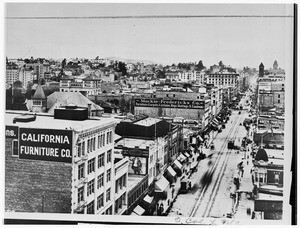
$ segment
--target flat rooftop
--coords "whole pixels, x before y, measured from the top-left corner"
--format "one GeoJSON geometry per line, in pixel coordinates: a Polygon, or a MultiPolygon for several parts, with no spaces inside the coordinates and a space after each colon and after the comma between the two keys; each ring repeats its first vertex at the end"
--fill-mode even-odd
{"type": "Polygon", "coordinates": [[[76,131],[81,131],[90,129],[98,127],[102,127],[111,125],[115,124],[115,122],[113,118],[105,118],[89,119],[81,121],[71,120],[58,119],[54,119],[54,117],[49,115],[42,115],[38,114],[36,115],[36,119],[35,121],[27,122],[19,122],[13,123],[13,118],[22,116],[22,114],[33,116],[35,114],[24,111],[26,112],[21,112],[7,111],[5,114],[5,125],[16,126],[22,127],[25,128],[32,128],[53,129],[62,130],[69,129],[73,129],[76,131]]]}
{"type": "Polygon", "coordinates": [[[153,140],[136,139],[132,138],[123,138],[114,145],[117,146],[121,146],[130,148],[134,148],[137,147],[141,149],[146,149],[146,147],[150,147],[150,146],[154,145],[154,144],[153,140]]]}
{"type": "Polygon", "coordinates": [[[150,117],[136,122],[133,124],[144,126],[148,126],[146,127],[151,126],[152,126],[152,125],[161,121],[160,119],[152,118],[150,117]]]}
{"type": "Polygon", "coordinates": [[[268,200],[272,201],[274,200],[283,201],[283,196],[273,195],[271,194],[259,193],[258,198],[258,200],[268,200]]]}
{"type": "Polygon", "coordinates": [[[128,175],[128,192],[134,188],[144,177],[143,175],[129,174],[128,175]]]}

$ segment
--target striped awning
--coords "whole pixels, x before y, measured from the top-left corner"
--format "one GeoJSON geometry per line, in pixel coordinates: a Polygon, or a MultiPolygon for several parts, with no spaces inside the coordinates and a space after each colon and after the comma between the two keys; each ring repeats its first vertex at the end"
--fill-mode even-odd
{"type": "Polygon", "coordinates": [[[164,192],[169,185],[169,183],[167,179],[163,176],[161,176],[159,180],[155,183],[155,192],[164,192]]]}
{"type": "Polygon", "coordinates": [[[215,117],[212,122],[212,124],[215,128],[216,127],[219,125],[219,122],[215,117]]]}
{"type": "Polygon", "coordinates": [[[175,160],[174,163],[180,170],[182,168],[182,164],[177,160],[175,160]]]}
{"type": "Polygon", "coordinates": [[[174,177],[176,176],[176,173],[170,165],[167,169],[167,170],[173,178],[174,177]]]}
{"type": "Polygon", "coordinates": [[[144,210],[141,206],[138,205],[134,208],[133,213],[134,213],[139,216],[143,215],[144,211],[145,213],[145,208],[144,210]]]}

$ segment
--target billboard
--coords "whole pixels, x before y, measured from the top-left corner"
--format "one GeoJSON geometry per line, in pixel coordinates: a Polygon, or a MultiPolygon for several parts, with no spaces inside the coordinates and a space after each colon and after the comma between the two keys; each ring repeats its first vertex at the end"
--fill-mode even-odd
{"type": "Polygon", "coordinates": [[[39,129],[27,128],[19,128],[19,159],[39,160],[69,163],[72,163],[72,131],[68,130],[39,129]]]}
{"type": "Polygon", "coordinates": [[[157,98],[138,98],[140,99],[135,99],[135,106],[138,107],[153,107],[172,108],[180,108],[199,109],[204,109],[205,107],[205,103],[204,101],[186,100],[174,100],[157,98]]]}
{"type": "Polygon", "coordinates": [[[144,157],[139,157],[129,156],[129,164],[128,173],[131,174],[146,175],[147,173],[147,161],[148,159],[144,157]]]}

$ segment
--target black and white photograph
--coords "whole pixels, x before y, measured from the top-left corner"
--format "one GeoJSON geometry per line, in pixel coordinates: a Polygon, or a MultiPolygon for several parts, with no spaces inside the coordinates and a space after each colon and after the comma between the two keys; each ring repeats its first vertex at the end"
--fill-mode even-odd
{"type": "Polygon", "coordinates": [[[71,2],[8,2],[4,4],[4,66],[3,89],[5,134],[2,139],[5,150],[3,159],[4,224],[24,223],[79,224],[83,223],[116,224],[270,225],[296,225],[296,162],[295,138],[296,64],[297,59],[296,32],[297,5],[292,3],[221,3],[149,2],[145,3],[71,2]]]}

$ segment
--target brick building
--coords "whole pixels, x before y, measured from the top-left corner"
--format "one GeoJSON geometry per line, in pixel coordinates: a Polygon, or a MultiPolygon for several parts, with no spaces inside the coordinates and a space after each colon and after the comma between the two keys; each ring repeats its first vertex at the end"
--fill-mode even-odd
{"type": "Polygon", "coordinates": [[[46,114],[36,115],[17,112],[6,113],[5,117],[6,129],[5,174],[5,210],[21,212],[75,213],[88,214],[118,214],[124,212],[127,199],[127,179],[128,161],[124,159],[114,159],[114,137],[115,121],[111,119],[95,117],[94,119],[90,117],[86,108],[78,108],[74,106],[68,106],[64,108],[55,109],[54,117],[46,114]]]}

